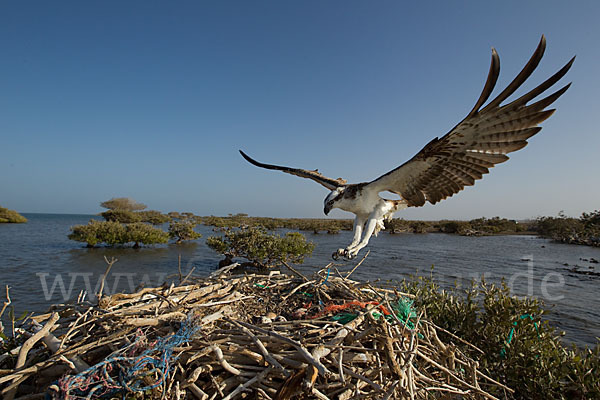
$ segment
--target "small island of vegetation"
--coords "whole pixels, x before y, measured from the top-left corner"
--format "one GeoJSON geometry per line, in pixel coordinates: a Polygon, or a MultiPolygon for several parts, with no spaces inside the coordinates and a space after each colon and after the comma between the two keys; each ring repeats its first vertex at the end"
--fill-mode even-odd
{"type": "Polygon", "coordinates": [[[28,220],[16,211],[5,208],[0,206],[0,223],[26,223],[28,220]]]}
{"type": "Polygon", "coordinates": [[[537,219],[536,230],[540,236],[564,243],[586,245],[600,247],[600,210],[596,210],[590,213],[583,212],[580,218],[575,218],[567,217],[563,212],[559,213],[558,217],[541,217],[537,219]]]}
{"type": "Polygon", "coordinates": [[[276,234],[269,234],[264,227],[247,227],[239,229],[224,228],[224,236],[210,236],[205,243],[213,250],[224,255],[225,259],[219,265],[224,266],[232,264],[234,257],[241,257],[249,260],[241,266],[249,266],[261,269],[276,267],[288,263],[303,264],[304,258],[311,255],[315,246],[312,242],[307,242],[305,237],[299,232],[288,232],[283,237],[276,234]]]}
{"type": "Polygon", "coordinates": [[[200,238],[201,234],[194,231],[194,227],[198,224],[197,220],[190,217],[189,213],[173,216],[166,215],[154,210],[144,211],[147,206],[130,198],[120,197],[122,198],[113,198],[99,204],[108,210],[100,214],[106,221],[91,220],[87,225],[77,225],[71,228],[69,239],[86,243],[88,247],[94,247],[99,244],[103,243],[108,246],[133,244],[133,248],[138,248],[142,245],[150,245],[164,243],[168,243],[169,239],[173,239],[178,244],[185,240],[191,240],[200,238]],[[168,233],[155,226],[170,222],[168,233]]]}

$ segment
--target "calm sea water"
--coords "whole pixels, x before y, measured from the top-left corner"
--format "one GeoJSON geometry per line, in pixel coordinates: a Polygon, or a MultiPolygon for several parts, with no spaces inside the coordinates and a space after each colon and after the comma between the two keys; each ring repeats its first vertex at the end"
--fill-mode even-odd
{"type": "MultiPolygon", "coordinates": [[[[385,279],[402,280],[416,273],[429,274],[434,264],[433,276],[443,287],[457,283],[467,286],[472,278],[479,280],[483,275],[488,282],[499,282],[504,277],[516,295],[530,295],[543,299],[551,313],[547,316],[553,323],[566,332],[565,340],[583,346],[593,346],[600,335],[600,300],[599,291],[600,277],[572,273],[568,269],[578,266],[580,270],[600,271],[600,264],[591,263],[590,259],[600,260],[600,248],[560,244],[531,236],[509,236],[465,237],[441,234],[409,234],[391,235],[384,232],[370,241],[370,255],[354,274],[354,278],[365,280],[385,279]]],[[[214,233],[211,227],[198,226],[197,230],[203,234],[203,239],[180,245],[171,244],[139,249],[123,248],[105,248],[87,249],[80,243],[68,240],[67,236],[72,225],[87,223],[93,217],[88,215],[26,214],[28,224],[0,224],[0,299],[4,300],[4,286],[8,284],[16,313],[27,311],[44,312],[51,304],[64,302],[77,297],[82,289],[95,294],[106,266],[103,256],[118,258],[107,280],[105,292],[132,291],[141,286],[156,286],[179,277],[179,262],[183,276],[193,270],[194,276],[204,276],[213,271],[221,258],[204,244],[204,239],[214,233]]],[[[316,244],[315,253],[299,268],[307,273],[321,268],[330,263],[333,250],[346,245],[351,241],[351,232],[342,232],[336,235],[306,233],[307,238],[316,244]]],[[[356,262],[340,263],[340,270],[349,270],[356,262]]]]}

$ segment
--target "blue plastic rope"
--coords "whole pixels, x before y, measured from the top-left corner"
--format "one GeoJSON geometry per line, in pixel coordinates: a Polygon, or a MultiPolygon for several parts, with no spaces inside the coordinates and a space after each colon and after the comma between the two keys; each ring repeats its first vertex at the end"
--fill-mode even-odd
{"type": "Polygon", "coordinates": [[[199,328],[189,316],[175,334],[159,339],[155,342],[148,345],[144,343],[145,336],[141,335],[134,342],[117,351],[103,361],[76,375],[66,376],[58,381],[59,393],[59,398],[67,400],[76,399],[94,399],[111,398],[117,395],[135,392],[142,392],[166,385],[166,378],[171,370],[173,363],[176,359],[173,355],[173,349],[191,340],[199,328]],[[136,356],[126,356],[135,352],[135,349],[143,346],[148,347],[142,353],[136,356]],[[155,381],[151,384],[144,384],[143,378],[147,376],[153,376],[155,381]]]}
{"type": "Polygon", "coordinates": [[[325,279],[322,283],[321,285],[326,284],[328,284],[328,280],[330,275],[330,268],[327,269],[327,274],[325,279]]]}

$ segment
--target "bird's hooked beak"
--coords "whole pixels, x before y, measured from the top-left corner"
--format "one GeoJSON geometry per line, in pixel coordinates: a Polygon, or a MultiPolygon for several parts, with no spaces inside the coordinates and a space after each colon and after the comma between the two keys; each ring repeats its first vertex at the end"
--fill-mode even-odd
{"type": "Polygon", "coordinates": [[[330,206],[326,204],[324,207],[324,214],[327,215],[328,215],[331,210],[331,206],[330,206]]]}

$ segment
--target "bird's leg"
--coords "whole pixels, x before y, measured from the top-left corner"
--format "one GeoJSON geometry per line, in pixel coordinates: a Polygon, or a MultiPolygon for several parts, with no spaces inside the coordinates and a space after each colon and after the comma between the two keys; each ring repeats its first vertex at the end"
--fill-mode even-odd
{"type": "Polygon", "coordinates": [[[332,254],[333,259],[337,260],[340,256],[348,257],[349,250],[358,244],[360,240],[362,233],[363,227],[365,222],[365,218],[363,218],[356,216],[353,226],[354,235],[352,243],[344,249],[339,249],[332,254]]]}
{"type": "Polygon", "coordinates": [[[354,245],[347,248],[345,256],[349,259],[353,259],[357,255],[359,251],[367,245],[376,228],[378,221],[382,218],[385,213],[385,209],[383,207],[379,207],[370,214],[368,219],[366,225],[364,233],[360,242],[354,245]]]}
{"type": "Polygon", "coordinates": [[[347,249],[345,256],[349,259],[353,259],[358,253],[358,252],[368,244],[369,240],[373,233],[377,224],[377,220],[373,218],[368,220],[364,234],[361,241],[356,245],[352,247],[347,249]]]}

